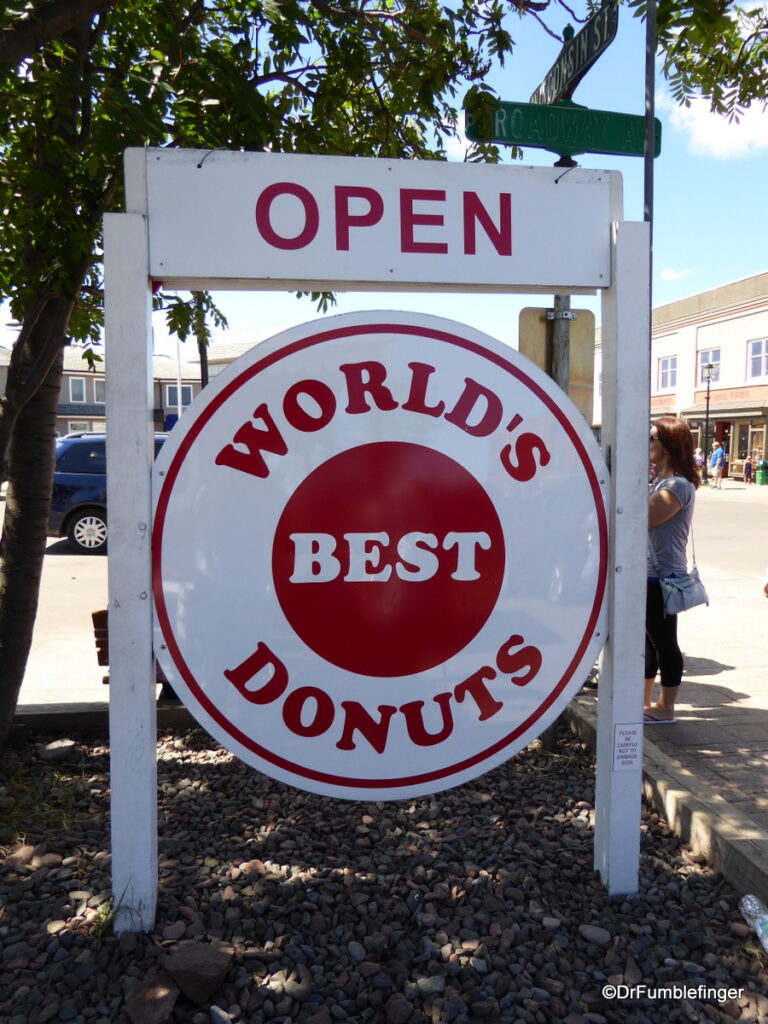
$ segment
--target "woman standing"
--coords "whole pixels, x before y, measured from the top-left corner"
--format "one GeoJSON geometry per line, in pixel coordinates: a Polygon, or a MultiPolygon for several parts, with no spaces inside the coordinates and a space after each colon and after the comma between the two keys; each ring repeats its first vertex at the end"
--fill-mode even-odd
{"type": "Polygon", "coordinates": [[[695,492],[699,485],[699,475],[695,464],[692,435],[686,423],[676,417],[664,416],[652,422],[650,430],[650,461],[656,466],[657,474],[650,490],[649,503],[649,543],[646,618],[644,720],[646,724],[674,723],[675,704],[683,672],[683,657],[677,641],[677,615],[665,615],[659,576],[687,574],[687,545],[694,508],[695,492]],[[658,701],[652,704],[652,689],[658,672],[661,685],[658,701]]]}

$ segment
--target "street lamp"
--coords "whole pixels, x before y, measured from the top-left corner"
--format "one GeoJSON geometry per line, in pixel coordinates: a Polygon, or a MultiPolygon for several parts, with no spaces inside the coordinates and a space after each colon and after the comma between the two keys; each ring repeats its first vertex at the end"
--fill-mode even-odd
{"type": "Polygon", "coordinates": [[[704,433],[704,441],[703,450],[704,454],[703,475],[704,484],[708,483],[709,448],[708,443],[710,400],[710,391],[714,364],[708,362],[702,368],[707,387],[706,394],[705,426],[704,433]]]}

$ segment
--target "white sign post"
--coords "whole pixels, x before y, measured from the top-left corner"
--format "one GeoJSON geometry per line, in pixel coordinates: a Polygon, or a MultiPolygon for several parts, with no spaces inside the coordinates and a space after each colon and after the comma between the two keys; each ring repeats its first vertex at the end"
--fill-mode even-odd
{"type": "MultiPolygon", "coordinates": [[[[641,717],[642,591],[645,543],[648,298],[647,226],[621,223],[620,178],[612,173],[266,154],[133,150],[126,153],[127,213],[106,216],[105,245],[109,484],[113,883],[118,930],[148,929],[154,921],[157,883],[154,682],[152,670],[150,528],[151,401],[148,315],[152,280],[170,287],[603,293],[605,380],[628,379],[621,410],[617,392],[605,387],[604,435],[614,469],[610,477],[584,423],[574,428],[567,400],[518,355],[468,328],[410,314],[368,314],[325,321],[343,335],[344,358],[331,326],[299,328],[258,348],[207,390],[182,432],[171,436],[158,466],[154,537],[157,654],[198,719],[241,757],[280,778],[326,793],[398,798],[455,785],[500,762],[539,733],[569,699],[607,632],[599,708],[596,863],[611,892],[632,892],[638,883],[640,762],[626,753],[641,717]],[[229,509],[258,499],[265,516],[251,539],[254,560],[242,590],[235,587],[211,630],[224,638],[216,648],[188,642],[202,632],[212,608],[201,595],[221,582],[191,565],[174,577],[186,546],[209,543],[197,530],[220,514],[223,479],[233,488],[229,509]],[[405,608],[419,587],[430,590],[453,625],[428,639],[375,648],[377,594],[405,608]],[[444,499],[408,509],[373,523],[369,511],[407,474],[440,479],[444,499]],[[373,596],[350,604],[375,616],[356,623],[357,645],[312,626],[328,594],[343,602],[350,588],[373,596]],[[543,583],[535,551],[559,532],[572,550],[561,592],[543,583]],[[504,513],[533,508],[527,545],[517,545],[504,513]],[[374,459],[377,485],[367,500],[348,485],[374,459]],[[544,637],[547,601],[561,626],[555,643],[544,637]],[[486,475],[477,472],[479,440],[495,455],[486,475]],[[350,680],[366,678],[371,700],[351,699],[350,680]],[[441,752],[449,732],[464,743],[452,759],[441,752]],[[318,502],[317,495],[346,488],[346,502],[318,502]],[[376,683],[388,685],[392,699],[375,698],[376,683]],[[462,514],[445,517],[448,493],[462,514]],[[349,745],[356,749],[357,774],[349,773],[349,745]],[[257,729],[269,715],[271,745],[257,729]],[[539,242],[557,232],[555,251],[539,242]],[[527,451],[532,473],[518,469],[527,451]],[[471,615],[454,613],[455,598],[471,615]],[[192,493],[200,508],[188,515],[192,493]]],[[[221,570],[229,581],[242,575],[225,564],[240,555],[221,554],[221,570]]],[[[408,611],[391,628],[404,630],[408,611]]]]}

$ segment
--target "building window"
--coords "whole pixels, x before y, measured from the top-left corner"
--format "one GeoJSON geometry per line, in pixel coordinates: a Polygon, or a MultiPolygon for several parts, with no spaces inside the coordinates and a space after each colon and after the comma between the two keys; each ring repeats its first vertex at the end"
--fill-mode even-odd
{"type": "Polygon", "coordinates": [[[88,432],[90,429],[90,422],[86,421],[68,421],[68,433],[79,433],[88,432]]]}
{"type": "Polygon", "coordinates": [[[755,341],[748,342],[748,379],[768,378],[768,338],[755,341]]]}
{"type": "Polygon", "coordinates": [[[94,379],[94,400],[96,404],[105,404],[105,379],[94,379]]]}
{"type": "Polygon", "coordinates": [[[73,403],[84,404],[86,400],[85,393],[85,379],[81,377],[73,377],[69,379],[70,393],[70,402],[73,403]]]}
{"type": "MultiPolygon", "coordinates": [[[[178,389],[176,385],[167,385],[166,390],[166,408],[171,409],[177,408],[178,404],[178,389]]],[[[181,402],[182,408],[186,408],[191,404],[192,398],[192,385],[181,385],[181,402]]]]}
{"type": "Polygon", "coordinates": [[[708,350],[703,350],[698,352],[698,384],[706,386],[707,380],[705,369],[707,365],[712,365],[712,371],[710,379],[712,383],[718,382],[720,369],[721,352],[720,348],[715,348],[708,350]]]}
{"type": "Polygon", "coordinates": [[[676,380],[677,356],[663,357],[659,360],[658,375],[658,391],[669,391],[676,388],[676,380]]]}

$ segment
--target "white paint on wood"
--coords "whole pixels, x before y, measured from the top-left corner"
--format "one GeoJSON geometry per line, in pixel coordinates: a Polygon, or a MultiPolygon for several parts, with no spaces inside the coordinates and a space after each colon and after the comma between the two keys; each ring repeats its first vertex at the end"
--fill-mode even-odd
{"type": "Polygon", "coordinates": [[[151,467],[153,452],[150,298],[146,219],[136,214],[107,214],[104,221],[106,394],[109,531],[109,625],[112,871],[116,932],[150,929],[155,921],[157,888],[156,710],[153,660],[150,544],[151,528],[151,467]]]}
{"type": "Polygon", "coordinates": [[[602,443],[611,467],[610,510],[609,521],[611,525],[608,595],[608,639],[602,655],[598,706],[595,844],[595,866],[611,895],[638,891],[642,758],[616,771],[616,727],[642,724],[647,529],[649,370],[650,311],[649,306],[649,231],[647,223],[616,223],[613,232],[614,261],[613,286],[603,294],[603,398],[602,443]]]}
{"type": "Polygon", "coordinates": [[[131,150],[126,171],[137,179],[128,191],[131,212],[149,212],[150,274],[171,287],[198,287],[201,281],[259,281],[262,288],[401,290],[408,286],[431,291],[529,291],[533,288],[565,287],[571,292],[607,287],[610,273],[611,190],[615,172],[573,169],[467,164],[449,162],[249,152],[141,149],[145,161],[146,194],[131,150]]]}

